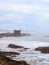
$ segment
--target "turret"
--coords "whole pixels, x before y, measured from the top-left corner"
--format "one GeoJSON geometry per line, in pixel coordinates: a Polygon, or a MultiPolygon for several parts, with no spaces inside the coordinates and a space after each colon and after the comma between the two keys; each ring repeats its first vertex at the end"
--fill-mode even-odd
{"type": "Polygon", "coordinates": [[[14,30],[14,35],[18,36],[21,35],[21,30],[14,30]]]}

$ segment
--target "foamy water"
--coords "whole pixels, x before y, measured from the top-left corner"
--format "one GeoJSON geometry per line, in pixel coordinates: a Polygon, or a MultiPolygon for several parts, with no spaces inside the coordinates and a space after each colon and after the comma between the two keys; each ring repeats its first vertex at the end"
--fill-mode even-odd
{"type": "Polygon", "coordinates": [[[11,57],[12,59],[17,60],[24,60],[31,65],[49,65],[49,54],[43,54],[38,51],[33,50],[37,47],[44,46],[49,46],[49,41],[48,43],[49,39],[48,40],[44,38],[40,37],[39,39],[39,37],[27,36],[25,37],[14,37],[10,38],[12,37],[9,37],[5,38],[7,37],[0,39],[0,50],[5,51],[12,51],[19,52],[21,54],[17,56],[17,54],[15,57],[11,57]],[[24,50],[22,49],[14,49],[8,48],[9,43],[10,44],[20,45],[26,47],[31,49],[24,50]],[[21,53],[20,50],[23,50],[21,53]]]}

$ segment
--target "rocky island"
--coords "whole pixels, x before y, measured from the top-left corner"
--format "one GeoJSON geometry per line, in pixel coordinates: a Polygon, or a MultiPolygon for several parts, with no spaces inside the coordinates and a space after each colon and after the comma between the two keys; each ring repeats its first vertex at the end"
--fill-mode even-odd
{"type": "Polygon", "coordinates": [[[21,33],[21,30],[14,30],[14,33],[9,33],[11,32],[5,33],[0,33],[0,38],[5,37],[15,37],[26,36],[30,36],[30,34],[28,33],[21,33]]]}

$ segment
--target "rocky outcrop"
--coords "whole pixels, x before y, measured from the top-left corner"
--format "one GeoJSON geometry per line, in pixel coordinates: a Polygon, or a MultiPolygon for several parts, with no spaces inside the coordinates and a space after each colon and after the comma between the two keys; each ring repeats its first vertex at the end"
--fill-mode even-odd
{"type": "Polygon", "coordinates": [[[49,47],[39,47],[34,50],[39,51],[41,51],[41,53],[49,53],[49,47]]]}
{"type": "Polygon", "coordinates": [[[11,56],[20,55],[20,53],[16,52],[1,52],[0,50],[0,54],[6,56],[11,56]]]}
{"type": "MultiPolygon", "coordinates": [[[[21,53],[16,52],[12,52],[12,51],[7,52],[3,51],[5,52],[0,51],[0,65],[30,65],[26,63],[28,62],[22,60],[22,61],[13,60],[13,56],[14,57],[20,54],[21,53]]],[[[26,48],[25,48],[22,46],[17,45],[13,44],[9,44],[8,47],[11,48],[17,48],[15,49],[19,48],[28,49],[26,48]]]]}
{"type": "Polygon", "coordinates": [[[21,33],[21,30],[14,30],[14,33],[10,32],[4,33],[0,33],[0,38],[5,37],[18,37],[27,36],[31,36],[31,34],[27,33],[21,33]]]}
{"type": "Polygon", "coordinates": [[[28,64],[24,61],[18,61],[12,60],[9,58],[5,56],[0,54],[0,65],[30,65],[28,64]]]}
{"type": "Polygon", "coordinates": [[[23,48],[25,47],[13,44],[9,44],[8,47],[11,48],[23,48]]]}

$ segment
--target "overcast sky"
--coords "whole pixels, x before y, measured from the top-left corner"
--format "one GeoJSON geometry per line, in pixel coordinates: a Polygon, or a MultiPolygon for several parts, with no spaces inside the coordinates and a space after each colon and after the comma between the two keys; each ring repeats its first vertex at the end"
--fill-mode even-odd
{"type": "Polygon", "coordinates": [[[22,29],[26,30],[30,30],[43,31],[48,31],[49,33],[49,0],[0,0],[0,29],[9,29],[7,30],[16,29],[21,29],[24,30],[22,29]]]}

